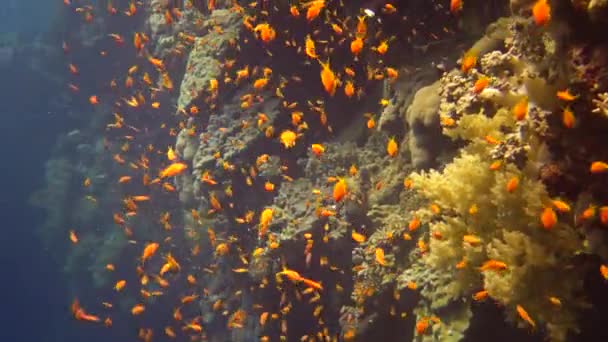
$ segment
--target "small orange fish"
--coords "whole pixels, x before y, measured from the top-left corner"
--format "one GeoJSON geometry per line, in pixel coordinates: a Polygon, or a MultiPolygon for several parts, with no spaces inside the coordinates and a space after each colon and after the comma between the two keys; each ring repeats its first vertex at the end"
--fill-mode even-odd
{"type": "Polygon", "coordinates": [[[599,269],[600,271],[600,273],[605,280],[608,280],[608,265],[602,264],[599,269]]]}
{"type": "Polygon", "coordinates": [[[461,66],[461,71],[465,73],[465,74],[469,72],[472,68],[476,66],[477,62],[477,52],[472,50],[465,53],[466,54],[462,57],[461,66]]]}
{"type": "Polygon", "coordinates": [[[90,104],[94,105],[98,105],[99,104],[99,100],[97,96],[95,95],[91,95],[89,98],[89,100],[90,104]]]}
{"type": "Polygon", "coordinates": [[[318,157],[321,157],[325,150],[324,146],[320,144],[312,144],[311,149],[313,153],[314,154],[318,157]]]}
{"type": "Polygon", "coordinates": [[[297,137],[296,133],[290,130],[286,130],[282,132],[280,136],[280,140],[284,147],[288,149],[294,147],[296,142],[297,137]]]}
{"type": "Polygon", "coordinates": [[[576,119],[573,112],[570,108],[566,107],[563,111],[562,116],[562,122],[563,126],[569,129],[573,128],[576,124],[576,119]]]}
{"type": "Polygon", "coordinates": [[[578,95],[574,96],[576,95],[571,94],[569,90],[567,88],[566,90],[558,91],[557,91],[556,95],[558,99],[569,102],[573,101],[578,98],[578,95]]]}
{"type": "Polygon", "coordinates": [[[510,193],[513,193],[517,188],[519,184],[519,179],[517,176],[513,176],[508,182],[506,186],[506,190],[510,193]]]}
{"type": "Polygon", "coordinates": [[[361,38],[358,37],[353,40],[352,41],[350,45],[350,49],[353,55],[358,56],[362,50],[364,45],[364,42],[362,38],[361,38]]]}
{"type": "Polygon", "coordinates": [[[521,319],[522,319],[532,326],[534,329],[536,326],[536,324],[531,318],[525,309],[520,305],[516,305],[516,310],[521,319]]]}
{"type": "Polygon", "coordinates": [[[131,310],[132,315],[136,316],[142,314],[145,310],[145,306],[142,304],[137,304],[133,306],[131,310]]]}
{"type": "Polygon", "coordinates": [[[593,161],[590,167],[590,172],[594,174],[604,173],[604,172],[608,171],[608,163],[601,161],[595,161],[594,163],[593,161]]]}
{"type": "Polygon", "coordinates": [[[547,1],[548,0],[537,0],[532,8],[532,12],[534,20],[537,26],[544,26],[550,21],[551,17],[551,8],[547,1]]]}
{"type": "Polygon", "coordinates": [[[527,97],[524,97],[514,106],[512,111],[515,118],[518,121],[524,120],[527,116],[528,112],[528,101],[527,97]]]}
{"type": "Polygon", "coordinates": [[[274,191],[275,187],[276,186],[272,183],[268,181],[266,181],[264,185],[265,192],[266,191],[270,192],[274,191]]]}
{"type": "Polygon", "coordinates": [[[366,241],[366,237],[363,234],[357,233],[354,229],[351,234],[352,240],[358,243],[362,243],[366,241]]]}
{"type": "Polygon", "coordinates": [[[331,69],[330,65],[329,60],[325,63],[318,60],[321,66],[321,70],[320,74],[321,82],[325,90],[330,96],[334,96],[337,86],[338,82],[334,73],[331,69]]]}
{"type": "Polygon", "coordinates": [[[397,154],[398,150],[398,146],[396,141],[394,137],[391,137],[388,142],[386,148],[386,150],[389,156],[391,157],[395,157],[397,154]]]}
{"type": "Polygon", "coordinates": [[[344,87],[344,94],[349,98],[351,98],[355,93],[354,85],[353,84],[351,80],[347,81],[344,87]]]}
{"type": "Polygon", "coordinates": [[[148,243],[145,247],[142,253],[141,259],[142,263],[146,261],[152,257],[155,254],[159,247],[159,243],[148,243]]]}
{"type": "Polygon", "coordinates": [[[488,291],[484,290],[481,290],[472,295],[472,298],[476,301],[480,301],[485,300],[488,296],[488,291]]]}
{"type": "Polygon", "coordinates": [[[174,177],[184,172],[188,167],[186,164],[177,162],[179,163],[174,163],[170,165],[164,169],[160,172],[160,178],[174,177]]]}
{"type": "Polygon", "coordinates": [[[450,11],[452,14],[456,14],[460,12],[462,9],[463,5],[463,1],[461,0],[450,0],[450,11]]]}
{"type": "Polygon", "coordinates": [[[74,230],[70,230],[69,235],[70,241],[75,244],[79,241],[77,236],[74,230]]]}
{"type": "Polygon", "coordinates": [[[410,221],[408,225],[408,229],[410,232],[414,232],[415,231],[419,228],[421,224],[420,220],[416,217],[413,217],[411,221],[410,221]]]}
{"type": "Polygon", "coordinates": [[[333,193],[333,197],[336,202],[340,202],[346,196],[347,192],[347,185],[345,179],[341,178],[339,178],[337,182],[334,184],[333,193]]]}
{"type": "Polygon", "coordinates": [[[557,222],[557,216],[554,210],[550,207],[545,207],[542,213],[541,214],[541,222],[543,226],[543,228],[547,230],[551,230],[555,225],[557,222]]]}
{"type": "Polygon", "coordinates": [[[308,22],[310,22],[319,16],[320,12],[325,6],[325,0],[313,0],[307,4],[308,8],[307,9],[306,18],[308,22]]]}
{"type": "Polygon", "coordinates": [[[488,86],[489,82],[489,78],[487,77],[480,77],[475,83],[473,88],[473,92],[476,94],[478,94],[480,93],[488,86]]]}
{"type": "Polygon", "coordinates": [[[417,335],[422,335],[426,334],[427,331],[430,324],[429,319],[427,318],[422,318],[416,322],[415,328],[417,335]]]}
{"type": "Polygon", "coordinates": [[[120,280],[118,281],[117,281],[114,287],[114,289],[118,292],[119,292],[124,289],[124,288],[126,285],[126,281],[124,280],[120,280]]]}
{"type": "Polygon", "coordinates": [[[551,201],[553,205],[559,212],[564,213],[570,212],[571,208],[569,204],[561,200],[553,200],[551,201]]]}
{"type": "Polygon", "coordinates": [[[608,225],[608,206],[603,206],[599,208],[599,212],[600,222],[604,225],[608,225]]]}
{"type": "Polygon", "coordinates": [[[385,258],[384,250],[381,248],[376,248],[375,251],[375,259],[378,264],[382,266],[384,266],[386,265],[385,258]]]}
{"type": "Polygon", "coordinates": [[[497,260],[491,259],[483,263],[479,270],[483,272],[484,271],[493,270],[498,271],[506,269],[507,267],[506,263],[497,260]]]}

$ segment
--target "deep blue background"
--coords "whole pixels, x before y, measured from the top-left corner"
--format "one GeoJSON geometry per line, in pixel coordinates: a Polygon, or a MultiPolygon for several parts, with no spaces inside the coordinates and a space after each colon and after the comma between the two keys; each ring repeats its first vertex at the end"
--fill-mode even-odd
{"type": "MultiPolygon", "coordinates": [[[[53,108],[50,103],[60,90],[30,69],[26,60],[18,60],[11,65],[0,66],[0,112],[1,124],[0,145],[2,153],[0,161],[0,214],[2,230],[0,237],[0,302],[2,306],[0,317],[0,341],[63,341],[63,330],[72,324],[69,315],[67,288],[59,265],[54,264],[38,240],[34,229],[44,220],[43,212],[34,209],[28,205],[29,195],[44,183],[44,166],[57,135],[70,129],[68,120],[59,108],[53,108]]],[[[57,43],[43,41],[55,14],[63,5],[61,0],[2,0],[0,7],[0,33],[15,32],[19,35],[19,44],[26,45],[38,39],[49,45],[57,43]]],[[[61,70],[51,71],[60,74],[61,70]]]]}

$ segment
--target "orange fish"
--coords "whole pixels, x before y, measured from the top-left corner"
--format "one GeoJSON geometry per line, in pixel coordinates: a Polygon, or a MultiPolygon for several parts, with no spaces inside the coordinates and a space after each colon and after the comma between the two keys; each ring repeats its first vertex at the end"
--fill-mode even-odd
{"type": "Polygon", "coordinates": [[[513,108],[512,111],[514,116],[516,120],[520,121],[526,118],[528,113],[528,101],[527,97],[523,97],[513,108]]]}
{"type": "Polygon", "coordinates": [[[479,269],[480,271],[484,271],[493,270],[498,271],[506,269],[507,267],[506,263],[492,259],[490,259],[483,263],[481,267],[479,269]]]}
{"type": "Polygon", "coordinates": [[[319,60],[322,69],[320,73],[321,82],[325,90],[330,96],[334,96],[337,86],[338,82],[334,73],[330,67],[329,59],[325,64],[319,60]]]}
{"type": "Polygon", "coordinates": [[[317,59],[318,57],[318,55],[316,53],[315,43],[310,36],[308,34],[305,40],[305,52],[308,57],[313,59],[317,59]]]}
{"type": "Polygon", "coordinates": [[[74,230],[70,230],[69,235],[70,241],[75,244],[79,241],[77,236],[74,230]]]}
{"type": "Polygon", "coordinates": [[[120,280],[118,281],[117,281],[114,287],[114,289],[118,292],[120,292],[126,285],[126,281],[124,280],[120,280]]]}
{"type": "Polygon", "coordinates": [[[422,318],[416,322],[415,329],[417,334],[419,335],[423,335],[427,332],[429,325],[429,320],[426,318],[422,318]]]}
{"type": "Polygon", "coordinates": [[[320,12],[325,6],[325,1],[323,0],[314,0],[307,4],[309,5],[308,6],[306,16],[307,21],[309,22],[313,20],[319,16],[320,12]]]}
{"type": "Polygon", "coordinates": [[[259,225],[259,229],[258,234],[259,238],[263,238],[267,232],[272,220],[273,215],[274,211],[270,208],[265,208],[262,212],[260,216],[259,225]]]}
{"type": "Polygon", "coordinates": [[[160,178],[174,177],[184,172],[188,167],[186,164],[182,163],[174,163],[163,169],[160,173],[160,178]]]}
{"type": "Polygon", "coordinates": [[[604,173],[604,172],[608,171],[608,163],[601,161],[595,161],[594,163],[593,161],[590,167],[590,172],[594,174],[604,173]]]}
{"type": "Polygon", "coordinates": [[[337,182],[334,184],[333,193],[333,197],[336,202],[340,202],[346,196],[347,192],[347,185],[345,179],[341,178],[339,178],[337,182]]]}
{"type": "Polygon", "coordinates": [[[145,306],[142,304],[137,304],[133,306],[131,310],[132,315],[136,316],[142,314],[145,310],[145,306]]]}
{"type": "Polygon", "coordinates": [[[573,128],[574,127],[576,123],[576,119],[573,112],[570,108],[566,107],[563,111],[562,118],[562,122],[563,126],[569,129],[573,128]]]}
{"type": "Polygon", "coordinates": [[[533,18],[536,25],[540,26],[544,26],[550,21],[551,17],[551,9],[547,1],[548,0],[537,0],[532,9],[533,18]]]}
{"type": "Polygon", "coordinates": [[[540,218],[543,228],[547,230],[550,230],[554,227],[557,222],[557,216],[554,210],[550,207],[545,207],[542,213],[540,218]]]}
{"type": "Polygon", "coordinates": [[[74,316],[77,320],[92,322],[97,323],[95,322],[100,322],[101,320],[98,316],[87,314],[84,310],[80,305],[78,299],[75,298],[72,303],[71,307],[71,311],[74,316]]]}
{"type": "Polygon", "coordinates": [[[364,45],[364,42],[362,38],[358,37],[352,41],[350,45],[350,49],[353,55],[358,56],[362,50],[364,45]]]}
{"type": "Polygon", "coordinates": [[[461,0],[450,0],[450,12],[454,14],[456,14],[462,10],[463,5],[463,1],[461,0]]]}
{"type": "Polygon", "coordinates": [[[394,137],[391,137],[388,142],[386,148],[386,150],[389,156],[391,157],[395,157],[397,154],[398,150],[398,146],[396,141],[394,137]]]}
{"type": "Polygon", "coordinates": [[[608,265],[601,264],[599,269],[600,271],[600,273],[605,280],[608,280],[608,265]]]}
{"type": "Polygon", "coordinates": [[[385,258],[384,250],[381,248],[376,248],[375,251],[375,259],[378,264],[382,266],[384,266],[386,265],[385,258]]]}
{"type": "Polygon", "coordinates": [[[155,254],[159,247],[159,243],[148,243],[145,247],[142,253],[141,259],[142,263],[143,263],[149,259],[155,254]]]}
{"type": "Polygon", "coordinates": [[[517,176],[513,176],[508,182],[506,186],[506,190],[510,193],[513,193],[517,188],[519,184],[519,179],[517,176]]]}
{"type": "Polygon", "coordinates": [[[476,301],[481,301],[487,298],[488,296],[488,291],[484,290],[481,290],[472,295],[472,298],[476,301]]]}
{"type": "Polygon", "coordinates": [[[521,319],[522,319],[532,326],[534,329],[536,326],[536,324],[531,318],[525,309],[520,305],[516,305],[516,310],[521,319]]]}
{"type": "Polygon", "coordinates": [[[311,149],[313,153],[314,154],[318,157],[320,157],[325,151],[325,149],[323,145],[319,144],[312,144],[311,149]]]}
{"type": "Polygon", "coordinates": [[[462,57],[461,66],[461,71],[465,73],[465,74],[469,72],[476,65],[477,61],[477,55],[476,51],[469,51],[462,57]]]}
{"type": "Polygon", "coordinates": [[[89,98],[89,100],[90,104],[95,105],[99,104],[99,101],[97,96],[95,95],[91,95],[89,98]]]}
{"type": "Polygon", "coordinates": [[[366,237],[363,234],[357,233],[354,229],[351,234],[351,236],[354,241],[358,243],[362,243],[366,241],[366,237]]]}
{"type": "Polygon", "coordinates": [[[487,77],[480,77],[475,83],[473,88],[473,92],[476,94],[478,94],[480,93],[488,86],[489,82],[489,78],[487,77]]]}
{"type": "Polygon", "coordinates": [[[290,130],[286,130],[282,132],[280,136],[280,140],[284,147],[289,149],[295,146],[297,135],[296,133],[290,130]]]}
{"type": "Polygon", "coordinates": [[[570,93],[571,92],[567,89],[562,91],[557,91],[556,95],[558,99],[560,99],[564,101],[569,101],[567,102],[573,101],[578,98],[578,95],[576,96],[570,93]]]}
{"type": "Polygon", "coordinates": [[[419,228],[421,224],[420,220],[416,217],[415,217],[409,222],[408,226],[408,230],[411,232],[412,232],[416,231],[419,228]]]}

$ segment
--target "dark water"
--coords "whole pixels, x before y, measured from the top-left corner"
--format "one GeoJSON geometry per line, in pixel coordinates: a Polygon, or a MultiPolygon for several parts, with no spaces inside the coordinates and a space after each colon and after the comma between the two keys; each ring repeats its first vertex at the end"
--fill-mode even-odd
{"type": "MultiPolygon", "coordinates": [[[[70,123],[61,112],[61,108],[53,108],[50,104],[58,94],[58,88],[31,68],[29,57],[0,66],[2,85],[0,95],[0,112],[2,116],[0,144],[4,148],[0,171],[0,183],[2,190],[0,197],[0,214],[3,230],[1,239],[0,260],[2,267],[0,295],[2,306],[0,341],[61,341],[66,324],[67,290],[64,279],[58,271],[62,267],[54,263],[36,235],[35,228],[44,221],[43,213],[28,206],[28,198],[33,191],[44,183],[44,163],[49,157],[53,144],[59,133],[64,131],[70,123]]],[[[40,40],[40,44],[53,44],[45,41],[45,33],[59,2],[51,1],[21,1],[5,0],[0,7],[0,31],[4,37],[10,35],[19,41],[18,45],[28,45],[35,40],[40,40]]]]}

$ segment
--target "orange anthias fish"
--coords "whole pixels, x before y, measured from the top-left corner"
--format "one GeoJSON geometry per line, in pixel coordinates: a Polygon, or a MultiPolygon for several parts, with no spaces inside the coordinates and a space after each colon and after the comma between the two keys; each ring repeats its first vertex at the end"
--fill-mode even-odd
{"type": "Polygon", "coordinates": [[[384,250],[381,248],[376,248],[375,251],[375,259],[378,264],[382,266],[384,266],[386,265],[385,256],[384,250]]]}
{"type": "Polygon", "coordinates": [[[520,121],[526,118],[528,113],[528,101],[527,97],[524,97],[514,106],[512,111],[514,116],[516,120],[520,121]]]}
{"type": "Polygon", "coordinates": [[[283,144],[285,148],[291,148],[295,146],[297,135],[296,133],[290,130],[286,130],[281,133],[280,138],[281,143],[283,144]]]}
{"type": "Polygon", "coordinates": [[[308,8],[307,9],[306,18],[309,22],[313,20],[319,16],[320,12],[325,6],[325,1],[323,0],[313,0],[307,4],[308,8]]]}
{"type": "Polygon", "coordinates": [[[186,164],[182,163],[174,163],[163,169],[160,173],[160,178],[174,177],[184,172],[188,167],[186,164]]]}
{"type": "Polygon", "coordinates": [[[142,253],[141,258],[141,262],[143,263],[149,259],[155,254],[159,247],[159,243],[150,243],[145,246],[145,247],[142,253]]]}
{"type": "Polygon", "coordinates": [[[312,144],[311,149],[313,153],[314,154],[318,157],[322,157],[321,156],[325,151],[325,149],[323,145],[319,144],[312,144]]]}
{"type": "Polygon", "coordinates": [[[486,88],[489,83],[489,78],[485,77],[481,77],[475,82],[474,86],[473,91],[475,94],[479,94],[480,93],[486,88]]]}
{"type": "Polygon", "coordinates": [[[468,73],[472,68],[476,66],[477,62],[477,55],[476,51],[469,51],[462,57],[461,66],[461,71],[465,73],[468,73]]]}
{"type": "Polygon", "coordinates": [[[395,157],[397,154],[398,150],[398,146],[396,141],[394,137],[391,137],[388,142],[386,147],[387,153],[390,157],[395,157]]]}
{"type": "Polygon", "coordinates": [[[569,102],[576,100],[578,97],[578,95],[574,95],[570,93],[569,89],[565,89],[567,90],[557,91],[556,95],[558,99],[569,102]]]}
{"type": "Polygon", "coordinates": [[[91,322],[100,322],[101,320],[98,316],[87,314],[84,310],[80,305],[78,299],[74,299],[71,308],[72,313],[77,320],[79,320],[91,322]]]}
{"type": "Polygon", "coordinates": [[[497,271],[506,269],[507,267],[506,263],[499,261],[491,259],[483,263],[481,267],[478,269],[481,271],[495,270],[497,271]]]}
{"type": "Polygon", "coordinates": [[[347,192],[347,188],[346,181],[342,178],[340,178],[334,185],[333,193],[333,197],[336,202],[339,202],[346,196],[347,192]]]}
{"type": "Polygon", "coordinates": [[[262,212],[260,216],[259,229],[258,234],[259,238],[263,238],[266,234],[271,223],[273,215],[273,211],[271,208],[267,208],[262,211],[262,212]]]}
{"type": "Polygon", "coordinates": [[[320,73],[321,82],[325,90],[330,96],[334,96],[337,86],[338,82],[334,73],[331,69],[329,61],[324,63],[319,60],[322,69],[320,73]]]}
{"type": "Polygon", "coordinates": [[[522,319],[532,326],[534,328],[536,327],[536,323],[532,319],[524,308],[520,305],[516,305],[516,310],[521,319],[522,319]]]}
{"type": "Polygon", "coordinates": [[[462,0],[450,0],[450,12],[454,14],[456,14],[460,12],[462,10],[463,4],[462,0]]]}
{"type": "Polygon", "coordinates": [[[549,5],[547,0],[537,0],[532,9],[533,18],[536,25],[540,26],[544,26],[550,21],[551,17],[551,8],[549,5]]]}
{"type": "Polygon", "coordinates": [[[555,212],[552,207],[548,206],[549,207],[545,207],[542,213],[540,218],[543,228],[547,230],[551,230],[555,225],[557,222],[557,216],[555,212]]]}
{"type": "Polygon", "coordinates": [[[590,172],[594,174],[596,174],[603,173],[608,171],[608,163],[601,161],[595,161],[594,163],[593,161],[590,167],[590,172]]]}

